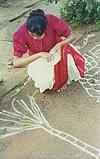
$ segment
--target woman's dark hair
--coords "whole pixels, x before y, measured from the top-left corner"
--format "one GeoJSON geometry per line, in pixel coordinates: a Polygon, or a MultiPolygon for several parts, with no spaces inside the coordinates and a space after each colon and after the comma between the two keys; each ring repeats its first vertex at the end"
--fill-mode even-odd
{"type": "Polygon", "coordinates": [[[39,36],[41,36],[45,31],[47,27],[47,19],[45,15],[43,10],[39,9],[35,10],[30,13],[30,15],[27,20],[27,27],[30,32],[34,33],[39,36]]]}

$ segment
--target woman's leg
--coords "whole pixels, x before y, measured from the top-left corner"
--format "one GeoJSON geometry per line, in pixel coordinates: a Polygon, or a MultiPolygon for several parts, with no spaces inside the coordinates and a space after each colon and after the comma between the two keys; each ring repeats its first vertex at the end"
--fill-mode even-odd
{"type": "Polygon", "coordinates": [[[55,82],[53,87],[52,90],[55,91],[59,90],[62,86],[68,82],[68,54],[70,54],[73,59],[74,62],[76,67],[79,72],[81,78],[82,77],[83,79],[84,75],[84,69],[85,61],[81,54],[80,54],[78,50],[76,50],[74,46],[70,44],[69,44],[67,45],[66,45],[62,48],[61,59],[55,66],[54,68],[55,82]]]}

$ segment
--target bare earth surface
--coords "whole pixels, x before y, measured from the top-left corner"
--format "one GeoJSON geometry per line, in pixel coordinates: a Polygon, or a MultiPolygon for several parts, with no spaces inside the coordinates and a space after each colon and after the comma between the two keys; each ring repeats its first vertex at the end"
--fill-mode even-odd
{"type": "MultiPolygon", "coordinates": [[[[85,57],[87,62],[86,67],[86,72],[84,81],[75,82],[71,83],[65,91],[57,93],[54,93],[47,91],[42,94],[38,91],[35,95],[35,100],[44,116],[51,126],[56,129],[69,134],[74,137],[78,140],[79,139],[87,145],[88,144],[92,146],[92,150],[89,150],[90,154],[86,153],[82,147],[82,143],[78,144],[81,146],[77,147],[70,142],[69,143],[49,132],[47,132],[42,128],[25,131],[2,139],[0,139],[0,159],[63,159],[100,159],[100,96],[100,45],[99,41],[100,37],[100,32],[96,33],[93,33],[83,36],[82,39],[75,43],[75,45],[85,57]],[[92,154],[95,154],[94,158],[92,154]]],[[[37,89],[34,86],[33,81],[29,80],[24,86],[16,87],[16,86],[27,77],[27,68],[20,70],[16,70],[12,68],[7,68],[8,60],[11,56],[12,42],[12,36],[13,32],[27,17],[28,13],[23,16],[10,24],[7,19],[11,19],[19,15],[22,14],[20,7],[18,9],[17,15],[15,13],[13,8],[13,14],[9,13],[7,17],[0,19],[1,25],[1,35],[0,42],[1,47],[0,51],[1,55],[0,66],[3,69],[0,69],[0,76],[2,76],[4,80],[0,85],[0,96],[2,99],[0,102],[0,110],[5,109],[12,112],[12,102],[14,98],[19,99],[17,100],[23,99],[28,106],[30,106],[29,95],[32,96],[37,89]],[[8,22],[8,26],[4,25],[8,22]],[[12,88],[15,87],[15,89],[12,88]]],[[[36,8],[40,8],[44,9],[49,12],[53,13],[59,16],[59,6],[61,6],[61,1],[56,5],[52,3],[49,7],[43,3],[40,3],[34,7],[36,8]]],[[[14,127],[14,122],[6,122],[0,121],[0,126],[5,126],[14,127]]],[[[6,7],[1,6],[0,12],[1,18],[4,12],[6,7]]],[[[24,1],[26,3],[23,3],[25,6],[34,3],[30,1],[28,4],[24,1]]],[[[0,135],[2,135],[1,128],[0,130],[0,135]]],[[[9,2],[11,7],[13,3],[9,2]]],[[[26,7],[22,7],[23,11],[27,11],[23,9],[26,7]]],[[[17,108],[20,106],[17,102],[17,108]]],[[[6,128],[3,134],[6,134],[6,128]]],[[[22,4],[18,5],[21,6],[22,4]]]]}

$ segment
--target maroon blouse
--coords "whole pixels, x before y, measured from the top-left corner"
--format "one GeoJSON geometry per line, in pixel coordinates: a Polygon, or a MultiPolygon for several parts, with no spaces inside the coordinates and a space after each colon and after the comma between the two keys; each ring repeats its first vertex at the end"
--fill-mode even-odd
{"type": "Polygon", "coordinates": [[[30,55],[40,52],[40,51],[49,52],[55,45],[60,39],[61,36],[67,37],[71,32],[67,23],[63,20],[51,14],[47,14],[49,15],[46,15],[48,21],[48,25],[44,35],[43,39],[39,40],[35,39],[29,35],[26,23],[25,23],[19,27],[19,29],[14,33],[13,38],[13,49],[14,47],[13,55],[18,57],[22,57],[24,55],[22,54],[28,53],[30,55]]]}

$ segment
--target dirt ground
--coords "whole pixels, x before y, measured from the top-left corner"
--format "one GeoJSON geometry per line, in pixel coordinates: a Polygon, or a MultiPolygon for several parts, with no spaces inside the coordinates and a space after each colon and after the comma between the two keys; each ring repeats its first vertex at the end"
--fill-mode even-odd
{"type": "MultiPolygon", "coordinates": [[[[63,132],[67,133],[76,138],[76,141],[80,140],[85,143],[85,146],[89,145],[93,146],[88,148],[91,153],[87,153],[82,146],[82,142],[79,147],[75,146],[78,144],[73,145],[70,137],[70,142],[67,142],[61,138],[56,136],[50,132],[44,131],[43,127],[38,129],[25,131],[2,139],[0,139],[0,159],[60,159],[100,159],[100,45],[99,41],[100,37],[100,32],[97,33],[92,33],[84,35],[83,38],[76,42],[75,45],[87,60],[85,79],[83,81],[75,82],[74,81],[69,85],[67,89],[62,92],[55,93],[48,91],[41,94],[38,90],[34,97],[41,111],[46,119],[52,127],[63,132]],[[93,154],[95,155],[93,158],[93,154]]],[[[5,109],[12,112],[12,102],[14,98],[19,99],[17,100],[23,99],[30,109],[30,101],[28,95],[33,96],[34,92],[37,90],[34,86],[33,80],[29,80],[24,86],[16,87],[8,92],[2,99],[0,103],[0,110],[5,109]]],[[[2,135],[1,126],[5,125],[13,128],[15,126],[13,122],[7,122],[9,121],[4,122],[0,121],[0,135],[2,135]]],[[[39,7],[48,10],[48,8],[41,3],[39,7]]],[[[57,14],[52,5],[49,11],[50,13],[53,9],[55,14],[57,14]]],[[[23,77],[27,77],[27,68],[23,77]]],[[[16,106],[19,108],[19,104],[17,102],[16,106]]],[[[10,38],[11,40],[11,36],[5,36],[10,38]]],[[[5,135],[7,130],[4,130],[5,135]]],[[[18,77],[18,71],[17,74],[18,77]]]]}

